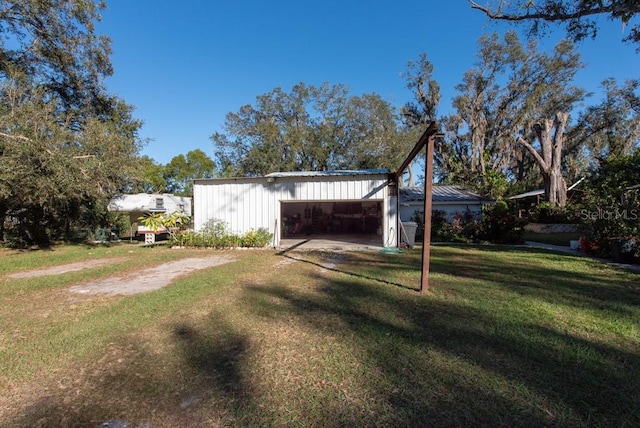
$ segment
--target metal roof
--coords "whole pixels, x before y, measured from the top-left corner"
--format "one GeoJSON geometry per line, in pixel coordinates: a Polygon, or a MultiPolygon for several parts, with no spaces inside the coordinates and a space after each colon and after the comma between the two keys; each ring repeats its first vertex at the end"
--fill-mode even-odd
{"type": "Polygon", "coordinates": [[[345,170],[323,171],[305,171],[283,172],[276,172],[268,174],[264,177],[280,178],[289,177],[320,177],[343,176],[372,175],[376,175],[389,174],[389,170],[385,169],[364,169],[362,170],[345,170]]]}
{"type": "Polygon", "coordinates": [[[510,200],[520,199],[529,197],[536,196],[544,194],[544,190],[542,189],[537,189],[539,190],[535,190],[516,195],[509,197],[510,200]]]}
{"type": "MultiPolygon", "coordinates": [[[[473,192],[467,190],[459,186],[451,185],[434,185],[432,189],[432,202],[454,202],[467,203],[472,202],[477,203],[488,202],[492,202],[491,200],[483,197],[473,192]]],[[[424,200],[424,187],[400,187],[399,191],[400,202],[402,203],[422,201],[424,200]]]]}
{"type": "MultiPolygon", "coordinates": [[[[543,195],[545,190],[541,189],[536,189],[538,190],[534,190],[520,194],[509,197],[510,200],[520,199],[528,197],[543,195]]],[[[567,192],[572,190],[586,178],[587,177],[582,177],[576,182],[574,184],[567,188],[567,192]]]]}

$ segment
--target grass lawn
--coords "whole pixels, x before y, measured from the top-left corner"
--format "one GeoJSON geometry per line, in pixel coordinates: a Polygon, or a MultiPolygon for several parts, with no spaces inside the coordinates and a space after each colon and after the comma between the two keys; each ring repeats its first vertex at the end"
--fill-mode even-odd
{"type": "Polygon", "coordinates": [[[118,274],[136,275],[141,269],[179,258],[205,256],[213,252],[119,245],[112,247],[58,247],[48,251],[16,252],[0,249],[0,426],[96,426],[107,421],[125,421],[131,426],[484,426],[640,426],[640,275],[614,269],[591,260],[526,248],[433,246],[429,294],[422,295],[410,290],[419,283],[421,253],[415,249],[402,254],[358,253],[292,253],[280,255],[270,249],[229,252],[237,261],[191,274],[158,291],[130,296],[83,296],[69,292],[70,285],[118,274]],[[11,272],[97,258],[114,258],[114,263],[81,271],[40,278],[7,278],[11,272]]]}

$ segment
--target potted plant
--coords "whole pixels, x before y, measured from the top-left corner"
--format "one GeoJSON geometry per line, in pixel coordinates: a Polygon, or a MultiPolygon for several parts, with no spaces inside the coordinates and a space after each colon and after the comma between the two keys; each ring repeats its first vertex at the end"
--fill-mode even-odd
{"type": "Polygon", "coordinates": [[[593,251],[594,243],[591,239],[584,237],[580,237],[578,243],[579,241],[579,248],[582,252],[586,253],[590,253],[593,251]]]}

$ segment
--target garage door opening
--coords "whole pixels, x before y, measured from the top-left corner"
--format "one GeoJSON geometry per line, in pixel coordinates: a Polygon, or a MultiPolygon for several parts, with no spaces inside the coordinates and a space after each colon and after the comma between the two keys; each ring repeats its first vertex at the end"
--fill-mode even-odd
{"type": "Polygon", "coordinates": [[[281,239],[329,239],[347,241],[371,241],[377,244],[382,244],[383,205],[381,201],[336,201],[328,202],[324,201],[296,202],[281,202],[281,239]]]}

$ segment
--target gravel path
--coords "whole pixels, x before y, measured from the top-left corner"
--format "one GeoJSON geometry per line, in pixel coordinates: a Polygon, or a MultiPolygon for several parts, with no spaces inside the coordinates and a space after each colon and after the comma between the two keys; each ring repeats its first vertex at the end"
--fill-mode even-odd
{"type": "Polygon", "coordinates": [[[233,258],[221,256],[212,256],[204,258],[188,258],[162,264],[162,265],[141,270],[132,275],[111,277],[98,281],[77,285],[70,288],[71,292],[88,295],[99,294],[122,295],[131,295],[151,291],[164,287],[179,277],[195,271],[225,264],[234,261],[233,258]]]}
{"type": "Polygon", "coordinates": [[[125,256],[116,258],[108,258],[72,263],[29,271],[12,273],[7,275],[8,278],[25,278],[45,276],[62,274],[70,272],[79,271],[79,270],[93,268],[126,260],[125,256]]]}

